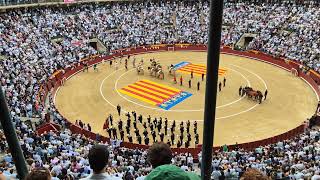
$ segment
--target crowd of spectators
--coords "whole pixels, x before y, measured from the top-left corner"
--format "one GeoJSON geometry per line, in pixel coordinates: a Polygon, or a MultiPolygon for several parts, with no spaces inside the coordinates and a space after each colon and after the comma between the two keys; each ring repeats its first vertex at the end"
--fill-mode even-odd
{"type": "MultiPolygon", "coordinates": [[[[37,100],[40,85],[48,79],[56,70],[68,67],[71,63],[78,62],[81,58],[102,53],[107,54],[114,50],[123,48],[148,44],[171,43],[186,43],[207,44],[208,20],[209,5],[207,1],[196,2],[184,1],[174,1],[170,2],[148,2],[88,4],[74,6],[45,7],[9,10],[0,14],[0,82],[5,93],[21,145],[30,168],[44,167],[50,170],[53,177],[62,179],[69,174],[75,177],[84,177],[92,172],[87,157],[89,150],[96,142],[76,134],[72,134],[66,127],[60,132],[47,132],[42,135],[35,134],[27,124],[21,121],[20,117],[37,117],[43,119],[46,113],[45,108],[37,100]],[[88,43],[91,38],[98,38],[106,47],[106,52],[99,52],[88,43]]],[[[320,58],[320,18],[320,10],[319,5],[271,4],[225,3],[221,44],[225,45],[234,46],[244,33],[249,33],[257,35],[248,45],[247,49],[259,50],[275,56],[282,57],[302,62],[306,65],[318,71],[320,58]]],[[[304,178],[319,179],[320,153],[319,130],[310,130],[296,138],[259,148],[254,151],[246,151],[239,149],[223,152],[216,152],[213,160],[214,166],[212,178],[237,178],[248,168],[256,168],[270,177],[298,179],[304,178]]],[[[146,151],[137,149],[127,149],[119,146],[119,140],[115,140],[108,146],[110,154],[110,165],[108,171],[111,177],[143,177],[151,171],[151,167],[147,162],[146,151]]],[[[5,154],[3,163],[0,167],[0,171],[10,178],[16,175],[13,169],[12,158],[8,152],[2,133],[0,133],[0,151],[5,154]]],[[[196,167],[190,154],[175,154],[172,162],[184,170],[193,171],[196,167]]],[[[51,103],[49,110],[56,121],[60,124],[66,123],[51,103]]]]}

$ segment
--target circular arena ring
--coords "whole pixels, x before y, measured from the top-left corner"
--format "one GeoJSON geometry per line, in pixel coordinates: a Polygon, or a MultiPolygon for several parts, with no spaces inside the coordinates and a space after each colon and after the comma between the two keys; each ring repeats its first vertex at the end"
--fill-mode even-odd
{"type": "MultiPolygon", "coordinates": [[[[92,133],[72,124],[70,128],[74,133],[83,133],[94,139],[97,132],[107,140],[107,133],[103,128],[105,120],[110,113],[114,116],[114,122],[118,121],[116,106],[121,105],[123,113],[120,118],[126,123],[125,113],[135,111],[143,116],[144,122],[148,116],[168,118],[169,128],[173,120],[179,125],[182,120],[185,124],[189,119],[192,125],[194,121],[198,121],[198,132],[202,143],[203,116],[205,76],[202,81],[202,73],[206,66],[206,45],[197,45],[181,44],[179,45],[157,45],[132,48],[115,51],[113,55],[102,57],[93,57],[85,59],[89,65],[98,64],[96,71],[90,66],[88,72],[83,70],[83,66],[79,64],[56,73],[44,87],[44,94],[51,90],[54,97],[54,102],[61,115],[72,123],[79,119],[92,126],[92,133]],[[148,69],[150,59],[154,59],[162,65],[164,70],[164,80],[151,75],[148,69]],[[134,57],[136,61],[136,67],[142,58],[144,62],[143,68],[144,74],[138,74],[137,69],[132,67],[134,57]],[[168,67],[172,64],[175,68],[177,83],[173,82],[174,76],[169,74],[168,67]],[[128,69],[125,68],[125,58],[119,58],[123,55],[131,55],[128,64],[128,69]],[[183,86],[180,85],[180,77],[183,77],[183,86]],[[200,85],[200,90],[196,90],[198,81],[200,85]],[[191,88],[189,88],[188,82],[191,78],[191,88]],[[108,63],[113,59],[113,64],[108,63]],[[193,78],[190,77],[193,70],[193,78]]],[[[314,79],[319,78],[317,73],[313,72],[308,75],[301,73],[293,75],[292,68],[298,69],[299,64],[293,62],[275,58],[259,52],[244,52],[236,51],[224,46],[221,50],[221,58],[219,70],[219,80],[222,84],[221,90],[218,94],[214,146],[217,147],[225,144],[232,145],[237,143],[239,146],[247,149],[276,142],[280,140],[291,138],[296,135],[303,132],[305,127],[304,121],[315,113],[320,93],[314,79]],[[249,86],[264,93],[268,88],[268,96],[260,103],[244,96],[239,96],[239,86],[249,86]],[[223,83],[224,77],[227,80],[224,87],[223,83]]],[[[193,124],[190,131],[192,136],[191,147],[187,149],[179,148],[178,151],[198,152],[201,145],[195,146],[194,141],[193,124]]],[[[146,148],[145,145],[134,144],[136,139],[131,143],[125,138],[124,146],[146,148]]],[[[143,133],[143,125],[138,122],[138,127],[143,133]]],[[[170,129],[164,139],[170,139],[170,129]]],[[[179,128],[176,128],[176,135],[180,134],[179,128]]]]}

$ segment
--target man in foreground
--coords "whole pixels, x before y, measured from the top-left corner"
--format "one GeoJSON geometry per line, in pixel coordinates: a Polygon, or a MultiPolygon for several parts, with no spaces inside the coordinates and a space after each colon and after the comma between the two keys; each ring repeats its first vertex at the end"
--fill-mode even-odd
{"type": "Polygon", "coordinates": [[[109,175],[106,173],[106,169],[108,164],[109,154],[109,152],[106,146],[102,145],[94,145],[89,152],[88,157],[90,166],[93,171],[88,177],[83,179],[84,180],[94,180],[92,179],[98,180],[96,179],[103,180],[121,180],[121,178],[113,177],[109,175]]]}
{"type": "Polygon", "coordinates": [[[151,164],[153,169],[145,179],[146,180],[200,180],[200,176],[197,175],[193,173],[183,171],[182,169],[174,165],[171,165],[172,153],[171,149],[170,149],[169,145],[162,142],[161,142],[153,144],[149,149],[148,152],[148,160],[151,164]]]}

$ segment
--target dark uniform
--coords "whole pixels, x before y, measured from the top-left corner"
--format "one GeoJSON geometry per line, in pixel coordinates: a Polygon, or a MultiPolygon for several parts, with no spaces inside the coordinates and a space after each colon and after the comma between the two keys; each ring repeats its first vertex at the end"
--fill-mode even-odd
{"type": "Polygon", "coordinates": [[[118,124],[119,131],[120,129],[121,131],[123,127],[123,123],[121,119],[118,124]]]}
{"type": "Polygon", "coordinates": [[[222,86],[221,82],[219,82],[219,93],[221,90],[221,86],[222,86]]]}
{"type": "Polygon", "coordinates": [[[191,78],[188,82],[189,86],[190,89],[191,87],[191,78]]]}
{"type": "Polygon", "coordinates": [[[149,145],[149,137],[146,137],[145,140],[145,144],[148,145],[149,145]]]}
{"type": "Polygon", "coordinates": [[[118,105],[117,106],[118,115],[120,116],[121,111],[121,107],[122,106],[118,105]]]}
{"type": "Polygon", "coordinates": [[[156,132],[154,131],[152,131],[151,134],[153,138],[153,141],[156,142],[156,132]]]}
{"type": "Polygon", "coordinates": [[[195,143],[196,145],[199,144],[199,135],[197,134],[195,134],[195,143]]]}
{"type": "Polygon", "coordinates": [[[164,133],[160,133],[160,139],[162,143],[164,140],[164,133]]]}
{"type": "Polygon", "coordinates": [[[239,96],[241,96],[242,92],[242,86],[240,86],[239,91],[239,96]]]}
{"type": "Polygon", "coordinates": [[[122,130],[120,130],[120,137],[123,142],[124,140],[124,131],[122,130]]]}
{"type": "Polygon", "coordinates": [[[175,136],[173,132],[171,135],[171,142],[173,146],[174,144],[175,136]]]}
{"type": "Polygon", "coordinates": [[[137,119],[137,115],[135,111],[132,112],[134,119],[135,122],[137,119]]]}
{"type": "Polygon", "coordinates": [[[113,124],[113,117],[110,113],[109,118],[109,120],[112,127],[113,124]]]}
{"type": "Polygon", "coordinates": [[[223,87],[225,87],[226,83],[226,78],[224,76],[223,83],[223,87]]]}
{"type": "Polygon", "coordinates": [[[109,138],[111,138],[112,128],[108,128],[107,133],[108,131],[109,138]]]}
{"type": "Polygon", "coordinates": [[[266,90],[264,94],[264,99],[265,101],[268,93],[268,90],[266,90]]]}
{"type": "Polygon", "coordinates": [[[141,144],[142,139],[140,135],[138,135],[137,138],[138,143],[141,144]]]}
{"type": "Polygon", "coordinates": [[[136,130],[137,129],[137,125],[136,121],[133,121],[133,126],[136,130]]]}
{"type": "Polygon", "coordinates": [[[133,141],[133,139],[131,135],[129,133],[128,138],[129,142],[132,143],[133,141]]]}
{"type": "Polygon", "coordinates": [[[126,130],[127,134],[130,134],[130,127],[128,126],[126,126],[126,130]]]}
{"type": "Polygon", "coordinates": [[[204,81],[204,74],[202,74],[202,81],[204,81]]]}
{"type": "Polygon", "coordinates": [[[198,82],[197,85],[197,89],[199,92],[200,88],[200,82],[198,82]]]}
{"type": "Polygon", "coordinates": [[[185,144],[185,148],[188,148],[190,145],[190,141],[186,141],[185,144]]]}
{"type": "Polygon", "coordinates": [[[117,132],[116,128],[112,128],[113,135],[113,139],[118,139],[117,136],[117,132]]]}
{"type": "Polygon", "coordinates": [[[179,141],[181,140],[178,140],[177,145],[177,146],[179,149],[182,145],[183,144],[179,141]]]}
{"type": "Polygon", "coordinates": [[[142,122],[142,118],[143,120],[141,113],[138,118],[138,120],[141,124],[142,122]]]}
{"type": "Polygon", "coordinates": [[[143,133],[146,138],[148,135],[148,131],[145,129],[143,133]]]}

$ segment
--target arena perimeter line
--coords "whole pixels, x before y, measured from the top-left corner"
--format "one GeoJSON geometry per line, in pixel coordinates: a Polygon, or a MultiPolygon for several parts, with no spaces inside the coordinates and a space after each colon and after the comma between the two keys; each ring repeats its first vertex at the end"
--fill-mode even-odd
{"type": "MultiPolygon", "coordinates": [[[[161,111],[162,109],[153,108],[139,104],[128,99],[124,97],[118,92],[116,86],[117,88],[117,83],[120,78],[124,75],[130,71],[132,71],[135,69],[132,69],[122,74],[117,80],[114,88],[120,96],[128,101],[140,106],[150,109],[154,109],[159,111],[159,110],[161,111]]],[[[258,103],[248,109],[231,115],[215,118],[218,119],[222,119],[232,117],[250,111],[259,105],[258,103]]],[[[105,80],[115,73],[117,71],[114,71],[114,72],[110,74],[104,79],[100,85],[100,93],[102,96],[104,100],[114,107],[115,107],[114,105],[107,100],[104,96],[102,92],[102,88],[105,80]]],[[[264,83],[265,87],[267,87],[265,81],[258,75],[248,70],[247,71],[257,77],[264,83]]],[[[222,105],[224,107],[237,102],[243,99],[244,97],[241,98],[235,101],[228,104],[222,105]]],[[[250,85],[250,81],[246,78],[239,72],[231,68],[228,68],[238,73],[247,80],[248,83],[249,81],[248,85],[250,85]]],[[[202,120],[190,120],[193,121],[204,121],[202,120]]],[[[182,110],[184,112],[189,110],[182,110]]],[[[183,120],[176,120],[179,121],[185,121],[183,120]]],[[[122,110],[125,112],[128,112],[124,110],[122,110]]],[[[170,110],[173,111],[175,110],[170,110]]],[[[123,67],[122,69],[124,69],[123,67]]],[[[164,109],[163,111],[165,111],[164,109]]]]}
{"type": "MultiPolygon", "coordinates": [[[[125,75],[135,69],[132,69],[128,71],[119,76],[117,80],[116,81],[114,89],[115,89],[119,96],[128,101],[132,103],[145,108],[154,110],[158,111],[175,112],[192,112],[203,111],[203,109],[195,110],[166,110],[158,108],[155,108],[147,106],[141,104],[131,100],[122,95],[117,89],[117,85],[119,80],[125,75]]],[[[228,106],[237,102],[241,100],[246,97],[242,97],[235,101],[216,107],[219,108],[220,108],[228,106]]],[[[231,68],[228,68],[233,71],[234,71],[239,74],[246,80],[248,85],[250,86],[251,84],[249,80],[241,73],[240,72],[235,70],[231,68]]],[[[101,90],[100,92],[102,92],[101,90]]],[[[103,82],[104,84],[104,81],[103,82]]]]}
{"type": "MultiPolygon", "coordinates": [[[[104,100],[109,104],[115,108],[116,106],[111,103],[108,99],[105,98],[102,92],[102,87],[104,83],[105,80],[118,71],[125,69],[126,68],[121,68],[111,73],[104,79],[103,80],[100,85],[100,93],[104,100]]],[[[220,117],[216,117],[216,119],[223,119],[239,115],[250,111],[260,104],[257,104],[248,109],[231,115],[220,117]]],[[[128,72],[123,73],[117,80],[115,85],[115,89],[116,91],[120,96],[128,101],[146,108],[153,109],[153,108],[142,105],[139,104],[127,99],[127,98],[124,97],[117,91],[116,86],[119,79],[121,77],[125,74],[129,72],[127,71],[128,72]]],[[[261,77],[254,73],[250,71],[245,69],[246,68],[241,68],[254,75],[260,79],[261,80],[262,80],[266,88],[267,88],[267,86],[265,82],[261,77]]],[[[239,101],[243,99],[245,97],[242,97],[237,100],[233,102],[220,106],[216,107],[219,108],[224,107],[230,105],[239,101]]],[[[250,87],[250,81],[241,73],[231,68],[229,68],[229,69],[234,71],[241,75],[247,82],[250,87]]],[[[60,89],[60,86],[59,86],[54,94],[54,98],[53,100],[55,105],[55,103],[57,93],[60,89]]],[[[80,70],[78,71],[67,78],[66,80],[70,79],[72,77],[82,71],[83,70],[80,70]]],[[[161,110],[165,111],[166,110],[154,108],[156,110],[161,111],[161,110]]],[[[126,113],[128,112],[124,109],[120,111],[122,111],[126,113]]],[[[190,111],[192,110],[182,110],[182,112],[190,111]]],[[[202,120],[190,120],[193,121],[204,121],[202,120]]],[[[307,82],[312,88],[315,91],[311,85],[307,82]]],[[[171,111],[178,111],[176,110],[168,110],[171,111]]],[[[183,120],[175,120],[178,121],[185,121],[183,120]]],[[[130,71],[135,70],[133,69],[132,69],[128,71],[130,71]]],[[[202,111],[200,110],[193,110],[196,111],[202,111]]],[[[95,64],[100,64],[101,62],[97,63],[95,64]]],[[[233,65],[233,66],[238,67],[240,66],[237,66],[233,65]]],[[[93,66],[92,64],[90,67],[93,66]]],[[[317,98],[319,99],[318,95],[317,98]]]]}

